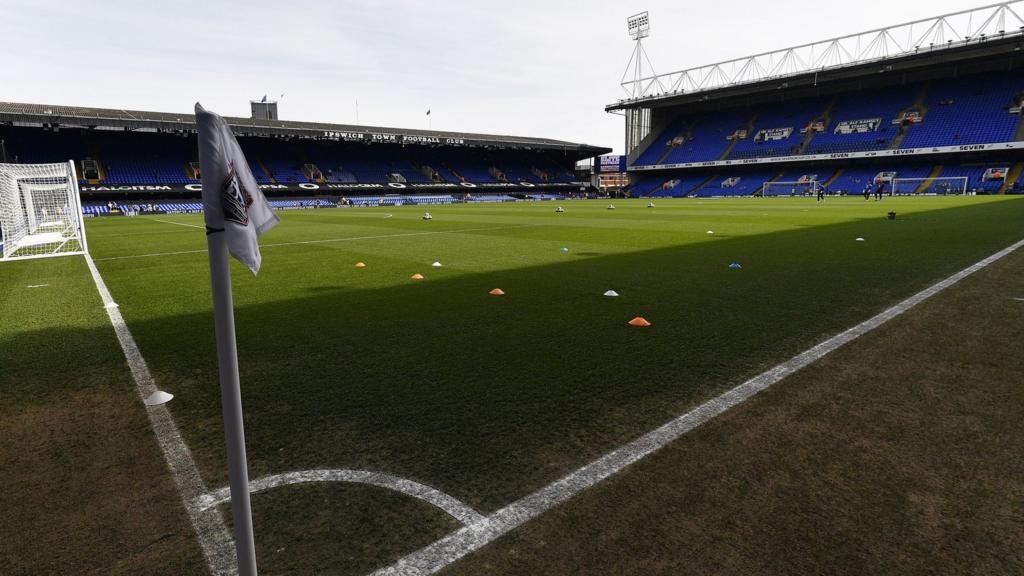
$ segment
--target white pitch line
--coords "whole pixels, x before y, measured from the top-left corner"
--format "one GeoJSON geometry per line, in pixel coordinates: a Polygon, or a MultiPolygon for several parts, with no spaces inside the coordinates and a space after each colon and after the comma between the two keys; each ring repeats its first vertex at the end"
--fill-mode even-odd
{"type": "Polygon", "coordinates": [[[171,221],[156,218],[152,218],[153,221],[174,225],[193,228],[201,229],[205,230],[205,226],[194,225],[190,224],[171,221]]]}
{"type": "Polygon", "coordinates": [[[821,343],[716,397],[635,440],[624,445],[552,483],[489,515],[481,521],[464,527],[426,547],[399,560],[390,566],[374,572],[372,576],[419,576],[434,573],[472,552],[481,548],[519,526],[573,497],[669,444],[691,430],[725,412],[844,345],[875,329],[962,280],[1024,246],[1022,240],[929,287],[869,319],[821,343]]]}
{"type": "MultiPolygon", "coordinates": [[[[445,234],[453,234],[486,231],[493,231],[540,226],[535,224],[449,230],[379,235],[355,237],[347,237],[289,242],[261,244],[260,248],[272,248],[299,245],[365,240],[445,234]]],[[[108,257],[95,259],[95,261],[104,261],[167,256],[203,253],[207,253],[206,249],[193,250],[108,257]]]]}
{"type": "MultiPolygon", "coordinates": [[[[166,405],[145,407],[159,445],[174,479],[211,573],[217,576],[226,576],[238,574],[233,540],[218,509],[202,510],[194,505],[195,499],[207,491],[189,450],[166,405]]],[[[156,384],[132,335],[90,255],[86,254],[85,259],[124,354],[137,388],[140,399],[144,400],[158,390],[156,384]]]]}
{"type": "MultiPolygon", "coordinates": [[[[483,520],[483,516],[466,504],[455,498],[434,488],[414,481],[383,473],[358,470],[336,469],[320,469],[299,471],[273,475],[250,481],[249,485],[251,493],[294,484],[318,482],[345,482],[365,484],[397,491],[428,503],[444,511],[464,525],[469,525],[483,520]]],[[[224,487],[198,497],[194,504],[200,511],[230,501],[230,487],[224,487]]]]}

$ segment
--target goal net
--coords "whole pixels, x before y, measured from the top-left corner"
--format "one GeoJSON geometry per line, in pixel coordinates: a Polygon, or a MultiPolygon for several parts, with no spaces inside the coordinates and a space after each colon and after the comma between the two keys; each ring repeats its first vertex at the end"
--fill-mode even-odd
{"type": "Polygon", "coordinates": [[[962,195],[967,193],[968,177],[936,177],[934,178],[893,178],[891,182],[891,190],[894,195],[928,194],[937,195],[962,195]]]}
{"type": "Polygon", "coordinates": [[[76,174],[73,162],[55,164],[0,164],[0,260],[7,260],[86,253],[87,249],[76,174]]]}
{"type": "Polygon", "coordinates": [[[780,181],[765,182],[762,189],[762,196],[792,196],[815,195],[821,188],[821,184],[815,180],[808,180],[804,181],[780,181]]]}

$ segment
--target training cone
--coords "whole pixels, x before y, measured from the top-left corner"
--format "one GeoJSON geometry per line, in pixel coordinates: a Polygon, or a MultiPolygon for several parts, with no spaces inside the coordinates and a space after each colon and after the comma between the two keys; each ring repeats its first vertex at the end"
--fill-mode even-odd
{"type": "Polygon", "coordinates": [[[708,230],[706,233],[709,235],[713,235],[713,231],[712,230],[708,230]]]}
{"type": "Polygon", "coordinates": [[[355,265],[356,268],[365,268],[366,266],[367,265],[363,262],[357,262],[355,265]]]}
{"type": "Polygon", "coordinates": [[[618,297],[619,295],[616,291],[612,290],[607,290],[603,295],[607,297],[618,297]]]}
{"type": "Polygon", "coordinates": [[[646,327],[651,326],[651,323],[644,318],[638,316],[629,321],[628,324],[639,327],[646,327]]]}
{"type": "Polygon", "coordinates": [[[144,400],[144,404],[147,406],[156,406],[164,404],[172,399],[173,395],[163,391],[156,391],[144,400]]]}
{"type": "Polygon", "coordinates": [[[729,266],[730,269],[742,269],[742,266],[738,263],[731,263],[729,266]]]}
{"type": "Polygon", "coordinates": [[[502,289],[498,288],[495,288],[490,291],[489,292],[490,295],[496,296],[500,296],[505,295],[505,293],[502,289]]]}
{"type": "Polygon", "coordinates": [[[865,241],[863,237],[858,237],[854,240],[858,242],[863,242],[865,241]]]}
{"type": "Polygon", "coordinates": [[[442,267],[442,264],[438,261],[436,261],[431,264],[432,267],[437,268],[442,267]]]}
{"type": "Polygon", "coordinates": [[[569,252],[569,249],[566,247],[562,247],[561,249],[560,247],[560,252],[565,253],[569,252]]]}
{"type": "Polygon", "coordinates": [[[410,279],[415,280],[420,280],[424,279],[424,276],[422,274],[416,273],[411,276],[410,279]]]}

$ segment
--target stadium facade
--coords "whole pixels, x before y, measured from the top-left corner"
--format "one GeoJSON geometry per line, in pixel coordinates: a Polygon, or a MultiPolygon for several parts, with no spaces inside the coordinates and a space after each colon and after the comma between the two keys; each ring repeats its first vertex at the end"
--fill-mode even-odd
{"type": "MultiPolygon", "coordinates": [[[[245,152],[258,183],[280,208],[335,204],[341,196],[360,197],[359,204],[399,203],[394,195],[412,196],[420,203],[445,203],[470,197],[481,199],[545,198],[577,193],[591,184],[574,171],[578,160],[599,156],[610,149],[552,139],[277,120],[276,115],[254,109],[252,118],[227,118],[245,152]],[[304,203],[296,198],[316,199],[320,202],[304,203]]],[[[123,203],[145,207],[180,202],[197,199],[201,190],[194,115],[0,102],[0,162],[43,163],[74,160],[87,213],[103,214],[123,203]]]]}
{"type": "Polygon", "coordinates": [[[1024,92],[1024,22],[1017,13],[1024,4],[1018,0],[662,75],[627,80],[632,95],[605,108],[625,115],[630,192],[635,196],[725,196],[799,194],[822,188],[828,192],[854,194],[872,186],[902,184],[897,193],[942,193],[964,190],[975,193],[1020,193],[1024,160],[1024,125],[1020,121],[1024,92]]]}

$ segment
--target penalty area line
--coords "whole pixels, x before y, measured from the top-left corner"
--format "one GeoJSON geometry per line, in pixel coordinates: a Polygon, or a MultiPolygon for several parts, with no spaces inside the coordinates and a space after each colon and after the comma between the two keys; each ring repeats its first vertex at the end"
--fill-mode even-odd
{"type": "MultiPolygon", "coordinates": [[[[182,501],[198,539],[210,572],[217,576],[238,574],[233,540],[218,509],[214,508],[204,509],[195,504],[195,499],[208,492],[189,450],[171,414],[166,405],[144,407],[163,455],[176,484],[182,501]]],[[[140,399],[144,400],[158,390],[155,381],[132,335],[90,255],[85,253],[86,262],[122,349],[137,389],[140,399]]]]}
{"type": "MultiPolygon", "coordinates": [[[[407,237],[446,234],[453,234],[514,229],[541,226],[537,224],[520,225],[493,227],[460,229],[422,232],[377,235],[354,237],[346,237],[277,243],[260,244],[260,248],[271,248],[313,244],[335,243],[339,242],[407,237]]],[[[206,253],[206,248],[193,250],[107,257],[93,259],[97,261],[105,261],[193,254],[206,253]]]]}
{"type": "Polygon", "coordinates": [[[155,218],[152,218],[153,221],[167,224],[180,226],[199,229],[205,229],[205,226],[194,225],[190,224],[177,222],[155,218]]]}
{"type": "Polygon", "coordinates": [[[681,415],[658,428],[614,450],[554,482],[498,510],[479,521],[468,525],[374,573],[373,576],[422,575],[433,574],[465,556],[485,546],[514,529],[650,455],[689,432],[850,342],[874,330],[935,295],[1024,246],[1023,239],[921,291],[863,322],[814,346],[809,349],[681,415]]]}

